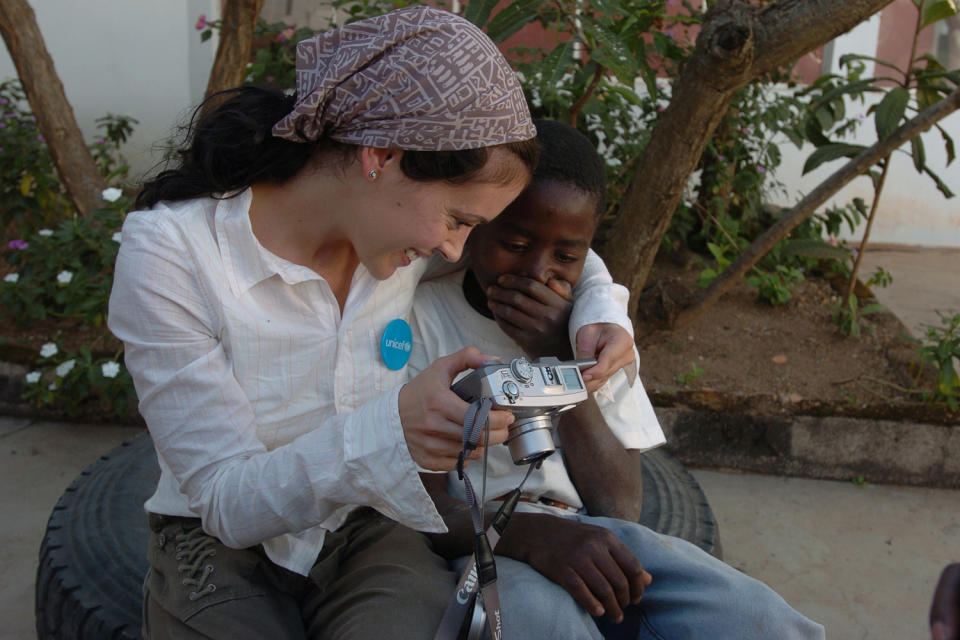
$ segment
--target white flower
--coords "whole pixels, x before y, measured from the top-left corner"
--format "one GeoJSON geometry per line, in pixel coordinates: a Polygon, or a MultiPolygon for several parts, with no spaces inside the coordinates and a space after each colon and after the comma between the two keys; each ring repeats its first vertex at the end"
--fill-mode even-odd
{"type": "Polygon", "coordinates": [[[70,283],[73,277],[73,273],[69,271],[65,270],[57,274],[57,279],[58,283],[65,285],[70,283]]]}
{"type": "Polygon", "coordinates": [[[113,233],[111,237],[113,241],[117,243],[121,243],[122,235],[120,231],[113,233]]]}
{"type": "Polygon", "coordinates": [[[53,235],[53,230],[49,229],[42,229],[38,231],[37,230],[37,235],[44,237],[48,237],[53,235]]]}
{"type": "Polygon", "coordinates": [[[114,202],[119,199],[122,195],[121,189],[111,187],[103,190],[102,195],[103,199],[109,202],[114,202]]]}
{"type": "Polygon", "coordinates": [[[48,385],[48,390],[53,391],[54,391],[58,388],[57,387],[56,383],[50,383],[49,387],[48,385]]]}
{"type": "Polygon", "coordinates": [[[114,361],[110,361],[103,364],[101,368],[102,369],[102,373],[105,378],[113,378],[117,376],[120,370],[120,365],[114,361]]]}
{"type": "Polygon", "coordinates": [[[26,378],[26,382],[29,384],[34,384],[40,380],[41,376],[41,372],[37,371],[27,373],[26,378]]]}
{"type": "Polygon", "coordinates": [[[15,283],[17,282],[19,278],[19,274],[17,273],[9,273],[11,274],[7,274],[4,278],[4,281],[10,283],[15,283]]]}
{"type": "Polygon", "coordinates": [[[40,352],[41,357],[47,358],[51,357],[57,353],[58,349],[55,343],[47,343],[42,346],[40,352]]]}
{"type": "Polygon", "coordinates": [[[75,364],[75,360],[71,359],[64,362],[59,365],[55,370],[56,374],[61,377],[65,376],[74,368],[75,364]]]}

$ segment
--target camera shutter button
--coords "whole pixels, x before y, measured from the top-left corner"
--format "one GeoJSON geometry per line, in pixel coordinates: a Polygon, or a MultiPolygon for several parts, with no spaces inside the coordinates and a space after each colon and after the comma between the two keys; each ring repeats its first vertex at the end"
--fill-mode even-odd
{"type": "Polygon", "coordinates": [[[512,403],[516,401],[520,394],[520,390],[518,385],[514,382],[509,380],[503,383],[502,389],[508,400],[512,403]]]}
{"type": "Polygon", "coordinates": [[[531,366],[525,358],[522,357],[511,360],[510,369],[514,376],[521,382],[527,382],[531,380],[533,376],[533,371],[531,366]]]}

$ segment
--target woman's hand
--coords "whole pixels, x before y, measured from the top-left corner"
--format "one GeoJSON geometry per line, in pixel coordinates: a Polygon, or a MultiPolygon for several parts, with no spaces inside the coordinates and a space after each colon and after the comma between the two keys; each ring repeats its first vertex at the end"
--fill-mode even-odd
{"type": "Polygon", "coordinates": [[[488,287],[486,292],[488,305],[499,327],[509,336],[530,356],[536,358],[552,356],[562,359],[572,359],[572,353],[569,343],[567,328],[572,307],[571,294],[572,286],[564,280],[551,279],[545,284],[533,279],[504,273],[498,280],[498,284],[488,287]]]}
{"type": "Polygon", "coordinates": [[[576,336],[576,358],[596,358],[597,364],[582,373],[588,391],[595,392],[617,371],[634,362],[634,341],[628,332],[619,325],[612,323],[598,323],[584,326],[579,329],[576,336]]]}
{"type": "MultiPolygon", "coordinates": [[[[477,348],[469,347],[438,359],[401,388],[398,401],[400,418],[407,446],[415,462],[424,469],[435,471],[449,471],[454,469],[462,446],[464,417],[469,404],[457,396],[450,388],[451,383],[461,371],[477,367],[496,358],[482,354],[477,348]]],[[[509,425],[513,422],[513,415],[508,411],[496,410],[490,412],[490,445],[500,444],[506,440],[509,425]]],[[[470,454],[469,458],[478,458],[482,453],[482,444],[470,454]]]]}
{"type": "Polygon", "coordinates": [[[623,620],[623,607],[640,602],[644,590],[652,580],[637,558],[615,534],[605,528],[545,514],[515,513],[496,552],[522,561],[567,590],[577,603],[593,616],[606,615],[611,621],[618,623],[623,620]]]}

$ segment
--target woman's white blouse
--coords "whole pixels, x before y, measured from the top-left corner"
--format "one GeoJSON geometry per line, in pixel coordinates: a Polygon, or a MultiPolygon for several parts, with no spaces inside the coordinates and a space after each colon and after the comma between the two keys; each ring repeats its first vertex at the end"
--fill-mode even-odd
{"type": "MultiPolygon", "coordinates": [[[[159,205],[152,210],[129,213],[124,223],[109,310],[109,327],[125,346],[125,358],[140,400],[139,406],[158,451],[161,475],[157,490],[144,507],[156,513],[201,517],[206,531],[235,548],[262,543],[273,562],[306,576],[321,549],[326,531],[338,528],[353,508],[367,504],[401,524],[423,531],[446,531],[442,520],[418,477],[418,468],[406,447],[398,414],[398,393],[408,373],[389,370],[380,360],[379,341],[385,326],[395,318],[409,319],[414,290],[428,263],[420,259],[382,282],[374,279],[362,265],[357,268],[343,312],[325,280],[312,270],[277,257],[259,244],[250,227],[249,212],[250,190],[228,200],[200,199],[159,205]]],[[[618,321],[627,328],[622,287],[613,284],[598,258],[592,257],[585,296],[579,297],[573,321],[578,327],[591,322],[618,321]]]]}

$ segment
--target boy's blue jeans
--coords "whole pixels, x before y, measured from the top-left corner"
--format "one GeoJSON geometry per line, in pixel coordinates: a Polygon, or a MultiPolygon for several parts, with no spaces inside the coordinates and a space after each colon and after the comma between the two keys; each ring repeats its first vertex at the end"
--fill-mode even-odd
{"type": "MultiPolygon", "coordinates": [[[[572,515],[567,517],[611,530],[630,548],[654,580],[645,590],[641,603],[627,608],[623,622],[615,625],[604,618],[593,618],[574,601],[564,588],[548,579],[524,563],[497,555],[498,586],[503,614],[505,637],[534,640],[622,638],[668,640],[700,639],[723,640],[811,640],[825,638],[824,628],[795,611],[778,594],[761,582],[747,576],[684,540],[659,534],[640,524],[609,518],[572,515]]],[[[466,558],[455,562],[457,570],[462,568],[466,558]]]]}

